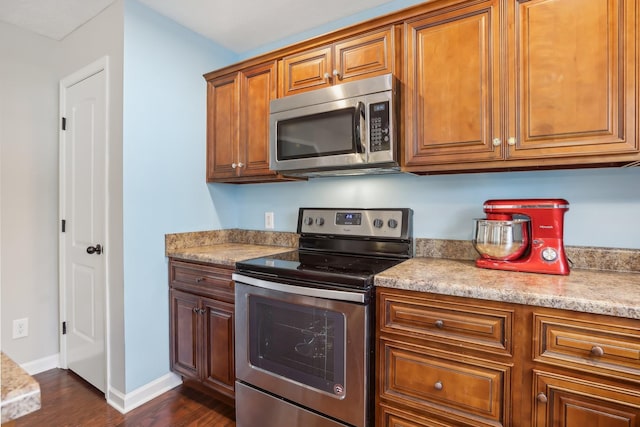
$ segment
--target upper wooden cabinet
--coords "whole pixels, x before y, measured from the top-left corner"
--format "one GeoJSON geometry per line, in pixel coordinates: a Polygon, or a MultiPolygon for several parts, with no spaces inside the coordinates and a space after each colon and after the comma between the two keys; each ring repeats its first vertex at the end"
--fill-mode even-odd
{"type": "Polygon", "coordinates": [[[400,136],[402,170],[416,174],[619,165],[640,161],[640,4],[636,1],[610,0],[444,0],[427,2],[262,55],[205,75],[208,85],[207,181],[238,182],[274,181],[284,179],[268,169],[268,122],[269,100],[390,72],[400,79],[401,116],[400,136]]]}
{"type": "Polygon", "coordinates": [[[280,96],[286,96],[372,76],[395,72],[396,38],[392,26],[309,50],[285,56],[281,61],[280,86],[280,96]]]}
{"type": "Polygon", "coordinates": [[[269,169],[269,102],[276,97],[277,84],[276,77],[276,61],[270,61],[208,80],[207,121],[207,182],[249,182],[274,181],[282,178],[269,169]]]}
{"type": "Polygon", "coordinates": [[[615,0],[540,0],[518,1],[493,0],[435,10],[406,21],[406,83],[404,116],[406,132],[404,157],[406,170],[414,172],[430,172],[463,170],[547,167],[635,161],[640,159],[640,146],[637,133],[638,117],[638,3],[615,0]]]}

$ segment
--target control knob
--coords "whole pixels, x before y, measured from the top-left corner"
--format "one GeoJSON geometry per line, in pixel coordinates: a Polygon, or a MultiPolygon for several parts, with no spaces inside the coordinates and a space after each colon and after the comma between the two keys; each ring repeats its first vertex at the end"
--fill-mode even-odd
{"type": "Polygon", "coordinates": [[[393,229],[395,229],[398,225],[398,221],[394,219],[389,219],[388,224],[389,227],[393,229]]]}
{"type": "Polygon", "coordinates": [[[373,220],[373,226],[376,228],[380,228],[382,227],[384,223],[381,219],[377,218],[373,220]]]}
{"type": "Polygon", "coordinates": [[[312,225],[314,221],[312,217],[306,217],[304,220],[304,224],[308,226],[312,225]]]}
{"type": "Polygon", "coordinates": [[[324,218],[320,217],[315,220],[316,225],[321,226],[323,225],[325,221],[324,222],[324,218]]]}

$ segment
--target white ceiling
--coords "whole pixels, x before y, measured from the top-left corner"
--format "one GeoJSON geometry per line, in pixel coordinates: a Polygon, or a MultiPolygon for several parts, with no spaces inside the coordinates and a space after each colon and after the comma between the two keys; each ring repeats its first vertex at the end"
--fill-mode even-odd
{"type": "MultiPolygon", "coordinates": [[[[391,1],[386,0],[174,0],[138,0],[143,4],[163,15],[237,53],[245,52],[336,20],[391,1]]],[[[60,40],[101,12],[116,0],[0,0],[0,20],[26,29],[56,40],[60,40]]]]}

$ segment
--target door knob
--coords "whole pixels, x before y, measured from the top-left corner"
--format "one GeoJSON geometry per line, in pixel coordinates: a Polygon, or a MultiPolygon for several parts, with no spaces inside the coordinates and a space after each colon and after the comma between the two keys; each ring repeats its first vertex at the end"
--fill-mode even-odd
{"type": "Polygon", "coordinates": [[[94,253],[98,254],[98,255],[102,253],[103,249],[100,244],[95,245],[97,246],[91,246],[87,247],[86,252],[89,254],[94,254],[94,253]]]}

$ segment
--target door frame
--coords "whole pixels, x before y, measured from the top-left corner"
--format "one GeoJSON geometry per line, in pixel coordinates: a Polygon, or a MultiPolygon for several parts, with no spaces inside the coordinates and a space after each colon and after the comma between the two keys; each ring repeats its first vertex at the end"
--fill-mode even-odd
{"type": "MultiPolygon", "coordinates": [[[[105,235],[104,244],[105,248],[110,248],[110,239],[109,226],[110,222],[109,207],[109,178],[110,174],[109,163],[109,131],[110,89],[109,56],[104,56],[59,80],[59,184],[59,217],[58,226],[61,227],[62,221],[66,217],[65,206],[67,196],[65,174],[66,167],[65,160],[65,153],[66,147],[65,132],[62,128],[62,119],[65,115],[66,97],[67,89],[80,82],[100,72],[104,72],[105,84],[105,133],[106,155],[104,160],[105,164],[105,186],[104,190],[105,204],[105,235]]],[[[65,265],[66,261],[65,242],[67,235],[59,229],[59,323],[60,338],[59,345],[59,366],[64,369],[68,369],[67,352],[67,336],[62,333],[62,322],[66,321],[66,309],[67,311],[65,265]]],[[[109,269],[110,261],[109,250],[103,253],[105,266],[104,273],[104,299],[105,305],[104,310],[105,316],[104,320],[105,348],[105,397],[110,395],[110,333],[109,323],[110,315],[110,303],[109,299],[110,279],[109,269]]]]}

